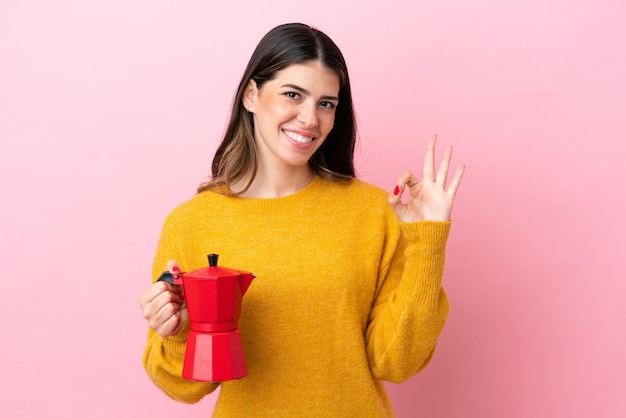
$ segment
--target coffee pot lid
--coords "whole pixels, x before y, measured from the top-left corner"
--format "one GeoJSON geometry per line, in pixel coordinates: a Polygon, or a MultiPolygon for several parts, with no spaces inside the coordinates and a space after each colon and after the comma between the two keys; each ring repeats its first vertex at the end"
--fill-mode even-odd
{"type": "Polygon", "coordinates": [[[209,264],[209,267],[202,268],[200,269],[185,273],[185,276],[201,279],[216,279],[224,277],[228,277],[239,276],[246,273],[243,271],[224,267],[218,266],[218,254],[211,253],[207,256],[209,264]]]}

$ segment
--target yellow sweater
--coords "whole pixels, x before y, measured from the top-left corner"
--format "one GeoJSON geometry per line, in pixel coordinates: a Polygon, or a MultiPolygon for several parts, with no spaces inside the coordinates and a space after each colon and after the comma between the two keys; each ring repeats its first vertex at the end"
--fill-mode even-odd
{"type": "MultiPolygon", "coordinates": [[[[184,272],[205,267],[207,253],[219,253],[221,266],[250,271],[257,276],[244,297],[239,327],[242,335],[249,375],[241,379],[222,383],[213,417],[390,417],[394,415],[381,381],[402,382],[428,365],[447,315],[449,303],[441,286],[445,247],[450,227],[450,222],[400,223],[387,202],[387,192],[357,180],[348,183],[328,182],[318,177],[312,183],[297,193],[283,198],[265,199],[230,197],[211,192],[202,192],[173,210],[165,222],[153,266],[153,281],[159,276],[169,259],[176,259],[184,272]]],[[[220,384],[187,381],[181,377],[188,322],[177,336],[162,338],[150,328],[143,361],[146,371],[157,386],[173,399],[184,402],[196,402],[220,384]]]]}

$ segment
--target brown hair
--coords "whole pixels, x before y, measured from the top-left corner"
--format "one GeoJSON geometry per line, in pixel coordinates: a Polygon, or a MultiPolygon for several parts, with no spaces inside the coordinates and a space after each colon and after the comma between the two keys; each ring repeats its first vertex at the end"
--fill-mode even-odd
{"type": "Polygon", "coordinates": [[[334,125],[323,144],[309,160],[310,167],[320,176],[331,181],[346,181],[355,177],[353,157],[356,140],[356,126],[347,67],[343,55],[335,43],[321,31],[300,23],[279,25],[267,33],[261,40],[253,53],[238,87],[232,106],[229,122],[222,141],[216,152],[212,164],[212,178],[199,186],[198,193],[208,190],[213,190],[229,194],[242,194],[248,189],[256,174],[257,166],[253,121],[252,116],[243,107],[243,94],[250,81],[254,80],[258,88],[275,77],[276,73],[289,65],[311,61],[319,61],[326,67],[338,75],[340,83],[339,102],[335,115],[334,125]],[[253,174],[245,188],[237,193],[231,192],[230,185],[244,177],[252,166],[253,174]]]}

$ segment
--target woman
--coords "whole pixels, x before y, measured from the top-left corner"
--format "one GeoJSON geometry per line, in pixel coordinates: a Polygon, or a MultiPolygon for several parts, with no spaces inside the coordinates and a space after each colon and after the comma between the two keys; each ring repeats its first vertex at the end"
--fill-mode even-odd
{"type": "MultiPolygon", "coordinates": [[[[448,312],[448,302],[441,285],[451,210],[464,168],[459,168],[445,189],[452,150],[447,147],[437,173],[434,160],[435,137],[429,141],[421,180],[408,171],[400,176],[392,195],[356,179],[352,162],[356,133],[347,67],[341,53],[331,39],[316,29],[298,23],[275,27],[258,43],[236,93],[227,130],[213,161],[211,181],[201,185],[196,196],[174,209],[165,222],[153,266],[153,281],[166,265],[171,273],[205,268],[207,252],[220,253],[220,264],[252,272],[257,276],[246,294],[239,323],[249,371],[246,378],[222,382],[214,417],[386,417],[394,415],[381,381],[402,382],[422,369],[430,360],[448,312]],[[406,204],[400,198],[408,193],[406,204]]],[[[183,402],[196,402],[221,384],[185,381],[180,375],[189,327],[182,295],[177,287],[157,281],[139,299],[150,328],[143,363],[151,379],[170,397],[183,402]]]]}

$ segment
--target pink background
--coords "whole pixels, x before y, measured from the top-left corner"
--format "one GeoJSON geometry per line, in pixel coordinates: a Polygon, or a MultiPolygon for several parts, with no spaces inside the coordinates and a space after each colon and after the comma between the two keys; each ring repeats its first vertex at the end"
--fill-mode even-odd
{"type": "Polygon", "coordinates": [[[626,417],[624,344],[625,340],[624,196],[626,136],[626,8],[622,0],[442,1],[314,1],[230,2],[130,0],[105,2],[4,0],[0,2],[0,251],[3,271],[0,415],[4,417],[64,416],[69,417],[208,417],[215,399],[214,395],[191,407],[169,400],[151,384],[140,365],[146,330],[137,300],[150,281],[150,266],[163,219],[171,208],[190,196],[209,171],[210,160],[225,125],[231,97],[252,49],[267,30],[279,23],[302,20],[327,32],[342,47],[350,68],[361,135],[357,167],[362,178],[392,191],[396,176],[406,168],[419,169],[427,136],[437,132],[441,143],[455,145],[454,162],[468,167],[456,205],[445,282],[453,307],[432,366],[404,384],[388,386],[399,417],[626,417]]]}

